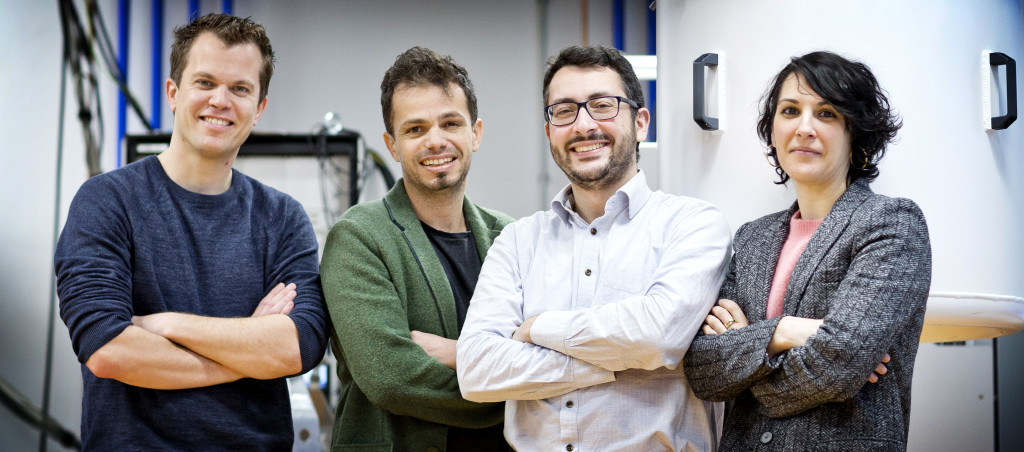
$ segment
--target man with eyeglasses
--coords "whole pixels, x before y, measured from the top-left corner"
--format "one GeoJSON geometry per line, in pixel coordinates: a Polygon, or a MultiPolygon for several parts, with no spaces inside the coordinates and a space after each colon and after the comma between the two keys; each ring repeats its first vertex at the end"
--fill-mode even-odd
{"type": "Polygon", "coordinates": [[[731,233],[721,213],[708,202],[649,190],[643,171],[638,170],[639,144],[647,135],[650,114],[632,66],[617,50],[604,47],[568,47],[550,61],[544,80],[545,128],[553,158],[571,182],[552,200],[552,208],[518,221],[505,228],[488,252],[457,348],[457,367],[461,390],[466,399],[481,402],[507,400],[505,437],[516,450],[616,451],[631,450],[707,451],[717,449],[723,404],[704,402],[692,395],[680,364],[689,344],[715,301],[728,264],[731,233]]]}

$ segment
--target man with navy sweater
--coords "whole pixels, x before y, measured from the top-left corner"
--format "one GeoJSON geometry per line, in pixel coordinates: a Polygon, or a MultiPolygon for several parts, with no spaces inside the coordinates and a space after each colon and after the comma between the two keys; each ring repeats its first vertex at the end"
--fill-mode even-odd
{"type": "Polygon", "coordinates": [[[319,363],[327,342],[327,317],[317,269],[317,244],[309,219],[297,201],[231,168],[238,151],[264,111],[275,57],[263,27],[250,20],[214,13],[175,30],[166,95],[175,117],[170,146],[164,152],[86,181],[75,197],[54,258],[61,312],[83,370],[82,438],[84,449],[137,450],[291,450],[293,438],[289,396],[285,377],[307,371],[319,363]]]}

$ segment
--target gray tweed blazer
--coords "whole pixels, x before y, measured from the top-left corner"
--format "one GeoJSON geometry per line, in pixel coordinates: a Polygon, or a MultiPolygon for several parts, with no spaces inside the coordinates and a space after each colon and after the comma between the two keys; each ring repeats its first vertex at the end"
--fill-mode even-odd
{"type": "Polygon", "coordinates": [[[931,252],[926,223],[921,210],[910,200],[874,194],[864,180],[857,180],[839,198],[809,242],[794,269],[784,297],[783,315],[825,319],[818,332],[804,345],[770,358],[765,351],[780,317],[765,320],[768,295],[780,252],[789,232],[789,221],[798,206],[747,223],[737,231],[730,270],[720,292],[720,298],[732,299],[742,307],[752,325],[720,335],[697,335],[684,360],[686,375],[697,397],[714,401],[735,400],[726,418],[720,450],[835,451],[905,451],[908,432],[912,375],[931,278],[931,252]],[[887,352],[892,356],[888,371],[877,384],[868,383],[869,375],[887,352]]]}

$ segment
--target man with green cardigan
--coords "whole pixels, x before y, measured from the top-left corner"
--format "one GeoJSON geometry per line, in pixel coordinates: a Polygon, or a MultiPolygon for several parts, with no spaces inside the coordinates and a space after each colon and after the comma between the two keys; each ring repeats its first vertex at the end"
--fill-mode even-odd
{"type": "Polygon", "coordinates": [[[474,90],[465,70],[450,58],[416,46],[398,56],[382,82],[381,100],[386,131],[383,138],[393,158],[401,164],[403,176],[382,200],[356,205],[349,209],[329,232],[321,264],[322,283],[333,326],[333,349],[339,361],[338,374],[342,392],[333,431],[333,451],[480,451],[509,450],[502,433],[504,408],[502,403],[476,403],[462,399],[455,370],[456,344],[483,259],[494,238],[512,219],[504,214],[475,205],[463,194],[472,156],[481,143],[482,121],[478,118],[474,90]]]}

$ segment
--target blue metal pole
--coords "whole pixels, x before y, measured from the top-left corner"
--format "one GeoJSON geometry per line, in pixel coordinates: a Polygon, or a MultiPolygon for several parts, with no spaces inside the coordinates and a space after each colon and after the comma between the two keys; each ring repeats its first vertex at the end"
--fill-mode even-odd
{"type": "Polygon", "coordinates": [[[189,14],[188,18],[188,22],[199,17],[199,0],[189,0],[188,13],[189,14]]]}
{"type": "MultiPolygon", "coordinates": [[[[127,86],[128,74],[127,67],[129,48],[130,5],[129,0],[119,0],[118,33],[118,67],[123,78],[122,82],[127,86]]],[[[118,135],[116,158],[116,167],[122,167],[122,158],[120,150],[126,131],[126,98],[124,93],[119,90],[118,103],[118,135]]]]}
{"type": "Polygon", "coordinates": [[[151,54],[152,72],[151,76],[152,84],[152,114],[150,123],[151,129],[155,131],[160,130],[162,121],[161,120],[162,105],[164,93],[162,64],[163,46],[163,16],[164,4],[163,0],[152,0],[152,21],[151,25],[152,35],[152,49],[151,54]]]}
{"type": "Polygon", "coordinates": [[[623,52],[625,48],[625,26],[624,24],[625,8],[624,0],[614,0],[612,5],[613,37],[613,46],[623,52]]]}
{"type": "MultiPolygon", "coordinates": [[[[656,141],[657,137],[656,132],[656,80],[652,80],[648,82],[649,100],[648,104],[651,115],[651,120],[648,137],[648,141],[656,141]]],[[[656,30],[656,12],[652,10],[648,9],[647,14],[647,54],[652,55],[657,55],[656,38],[657,35],[656,30]]]]}
{"type": "Polygon", "coordinates": [[[231,0],[222,0],[222,12],[229,15],[233,15],[233,1],[231,0]]]}

